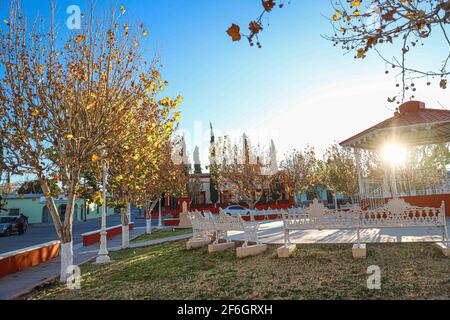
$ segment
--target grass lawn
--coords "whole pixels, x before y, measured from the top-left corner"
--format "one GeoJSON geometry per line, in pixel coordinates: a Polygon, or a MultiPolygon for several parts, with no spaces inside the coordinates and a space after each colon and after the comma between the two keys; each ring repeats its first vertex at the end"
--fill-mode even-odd
{"type": "Polygon", "coordinates": [[[158,239],[176,236],[179,235],[188,234],[192,233],[192,228],[186,229],[181,229],[173,228],[175,229],[169,228],[171,229],[163,229],[152,231],[152,233],[150,234],[145,234],[134,239],[132,242],[140,242],[158,239]]]}
{"type": "Polygon", "coordinates": [[[111,253],[113,264],[100,266],[89,263],[81,266],[82,278],[80,290],[69,290],[55,282],[39,288],[24,298],[31,299],[379,299],[450,299],[450,259],[431,243],[399,244],[367,244],[367,259],[356,260],[351,257],[351,245],[304,245],[289,259],[277,259],[275,247],[271,247],[262,255],[241,259],[235,258],[235,249],[220,253],[208,254],[206,248],[190,251],[185,250],[185,240],[148,247],[111,253]],[[369,265],[378,265],[381,269],[381,290],[369,290],[366,285],[368,276],[366,272],[369,265]]]}

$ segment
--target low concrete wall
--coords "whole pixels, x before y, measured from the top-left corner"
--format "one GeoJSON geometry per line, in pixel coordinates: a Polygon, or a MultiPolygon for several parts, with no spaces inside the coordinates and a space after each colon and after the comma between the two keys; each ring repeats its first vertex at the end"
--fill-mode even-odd
{"type": "Polygon", "coordinates": [[[450,194],[441,194],[439,195],[428,195],[406,196],[401,196],[405,201],[412,205],[422,207],[429,207],[440,208],[442,201],[444,201],[445,207],[445,214],[450,217],[450,194]]]}
{"type": "MultiPolygon", "coordinates": [[[[101,230],[95,230],[95,231],[84,233],[82,234],[83,242],[83,246],[87,246],[100,242],[100,234],[101,230]]],[[[107,239],[109,239],[122,233],[122,225],[115,225],[117,226],[113,226],[106,229],[107,233],[107,239]]],[[[130,222],[132,223],[129,223],[129,231],[133,230],[134,226],[134,222],[130,222]]]]}
{"type": "Polygon", "coordinates": [[[166,219],[163,221],[163,225],[166,226],[178,226],[180,222],[180,219],[166,219]]]}
{"type": "Polygon", "coordinates": [[[46,262],[59,256],[60,248],[60,240],[56,241],[53,241],[38,245],[33,246],[10,252],[5,253],[0,255],[0,277],[2,277],[40,264],[46,262]]]}

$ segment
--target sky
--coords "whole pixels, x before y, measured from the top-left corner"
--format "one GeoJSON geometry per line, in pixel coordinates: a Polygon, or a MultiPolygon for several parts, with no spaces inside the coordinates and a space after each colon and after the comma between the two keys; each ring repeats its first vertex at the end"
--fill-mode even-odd
{"type": "MultiPolygon", "coordinates": [[[[200,0],[123,0],[116,3],[126,6],[126,19],[145,23],[150,32],[145,47],[149,59],[157,52],[163,62],[162,75],[170,84],[167,92],[174,96],[181,94],[184,98],[181,108],[182,115],[180,129],[185,136],[188,149],[192,155],[195,146],[199,146],[203,166],[207,161],[209,142],[209,122],[213,124],[216,136],[226,134],[237,136],[245,132],[250,135],[254,143],[267,144],[270,138],[274,140],[280,161],[284,153],[294,148],[301,149],[308,145],[315,147],[319,155],[332,143],[341,141],[393,115],[396,105],[387,102],[387,98],[397,94],[395,72],[385,75],[386,65],[373,53],[363,60],[354,60],[352,54],[347,54],[322,37],[333,32],[330,23],[326,18],[334,13],[328,0],[292,0],[282,9],[274,10],[266,20],[260,40],[263,48],[250,47],[246,41],[233,42],[225,32],[233,22],[245,26],[262,12],[260,0],[232,0],[222,1],[200,0]]],[[[448,51],[448,47],[438,39],[430,38],[409,60],[413,66],[425,67],[438,65],[448,51]]],[[[414,99],[424,101],[429,108],[450,108],[450,92],[439,88],[435,80],[432,86],[420,85],[414,99]]],[[[48,1],[22,0],[28,18],[38,14],[48,17],[49,9],[48,1]]],[[[82,11],[87,8],[87,1],[60,0],[56,3],[59,10],[57,18],[63,26],[67,17],[66,8],[71,5],[79,5],[82,11]]],[[[111,7],[111,1],[98,0],[97,5],[99,9],[111,7]]],[[[2,0],[0,10],[5,15],[7,1],[2,0]]],[[[393,54],[394,50],[386,48],[387,55],[393,54]]]]}

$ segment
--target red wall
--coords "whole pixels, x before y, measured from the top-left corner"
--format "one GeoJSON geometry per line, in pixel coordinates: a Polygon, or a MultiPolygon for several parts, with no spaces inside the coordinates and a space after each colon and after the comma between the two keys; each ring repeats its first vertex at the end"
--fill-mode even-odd
{"type": "MultiPolygon", "coordinates": [[[[444,201],[445,209],[445,215],[450,217],[450,194],[443,194],[439,195],[424,195],[408,196],[404,196],[400,197],[410,204],[414,206],[423,207],[429,207],[440,208],[442,201],[444,201]]],[[[368,201],[363,199],[362,205],[363,209],[368,205],[368,201]]],[[[385,200],[386,204],[387,202],[390,198],[386,198],[385,200]]]]}
{"type": "Polygon", "coordinates": [[[441,206],[441,202],[444,201],[445,207],[445,212],[446,216],[450,216],[450,194],[443,194],[439,195],[428,195],[410,196],[400,197],[402,198],[407,202],[412,205],[422,207],[433,207],[438,208],[441,206]]]}
{"type": "Polygon", "coordinates": [[[17,254],[6,258],[0,259],[0,277],[2,277],[40,264],[46,262],[59,256],[60,247],[60,243],[55,243],[47,246],[36,248],[36,249],[17,254]]]}
{"type": "MultiPolygon", "coordinates": [[[[285,200],[283,201],[278,201],[278,204],[273,203],[267,204],[257,204],[254,208],[258,210],[277,209],[285,209],[290,208],[294,205],[292,200],[285,200]]],[[[210,211],[213,213],[217,213],[219,212],[219,208],[226,208],[228,205],[223,204],[217,205],[216,209],[213,204],[207,204],[205,205],[191,205],[191,210],[206,211],[210,211]]],[[[243,205],[244,207],[248,207],[248,205],[243,205]]]]}
{"type": "MultiPolygon", "coordinates": [[[[87,235],[83,235],[83,245],[86,246],[91,245],[95,243],[100,242],[100,230],[97,230],[98,232],[91,234],[87,235]]],[[[122,233],[122,225],[120,225],[113,228],[108,229],[107,232],[107,239],[109,239],[122,233]]],[[[134,227],[134,223],[130,223],[129,226],[129,230],[133,230],[134,227]]]]}

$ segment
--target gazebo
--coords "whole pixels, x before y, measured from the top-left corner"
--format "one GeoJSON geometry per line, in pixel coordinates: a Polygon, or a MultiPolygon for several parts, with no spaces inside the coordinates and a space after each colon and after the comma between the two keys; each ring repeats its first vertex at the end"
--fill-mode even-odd
{"type": "Polygon", "coordinates": [[[447,214],[450,212],[450,194],[442,192],[422,195],[403,194],[399,195],[397,191],[397,184],[395,170],[396,165],[395,161],[402,152],[402,148],[415,146],[450,142],[450,110],[426,108],[425,103],[418,101],[411,101],[401,105],[393,116],[341,142],[341,146],[352,149],[355,155],[359,186],[359,201],[365,200],[368,206],[373,206],[389,197],[407,197],[410,204],[439,207],[442,200],[446,201],[448,207],[447,214]],[[361,151],[366,150],[377,151],[383,149],[387,149],[392,155],[391,191],[389,195],[386,194],[386,184],[387,172],[385,172],[385,180],[378,190],[368,190],[361,173],[361,151]]]}

